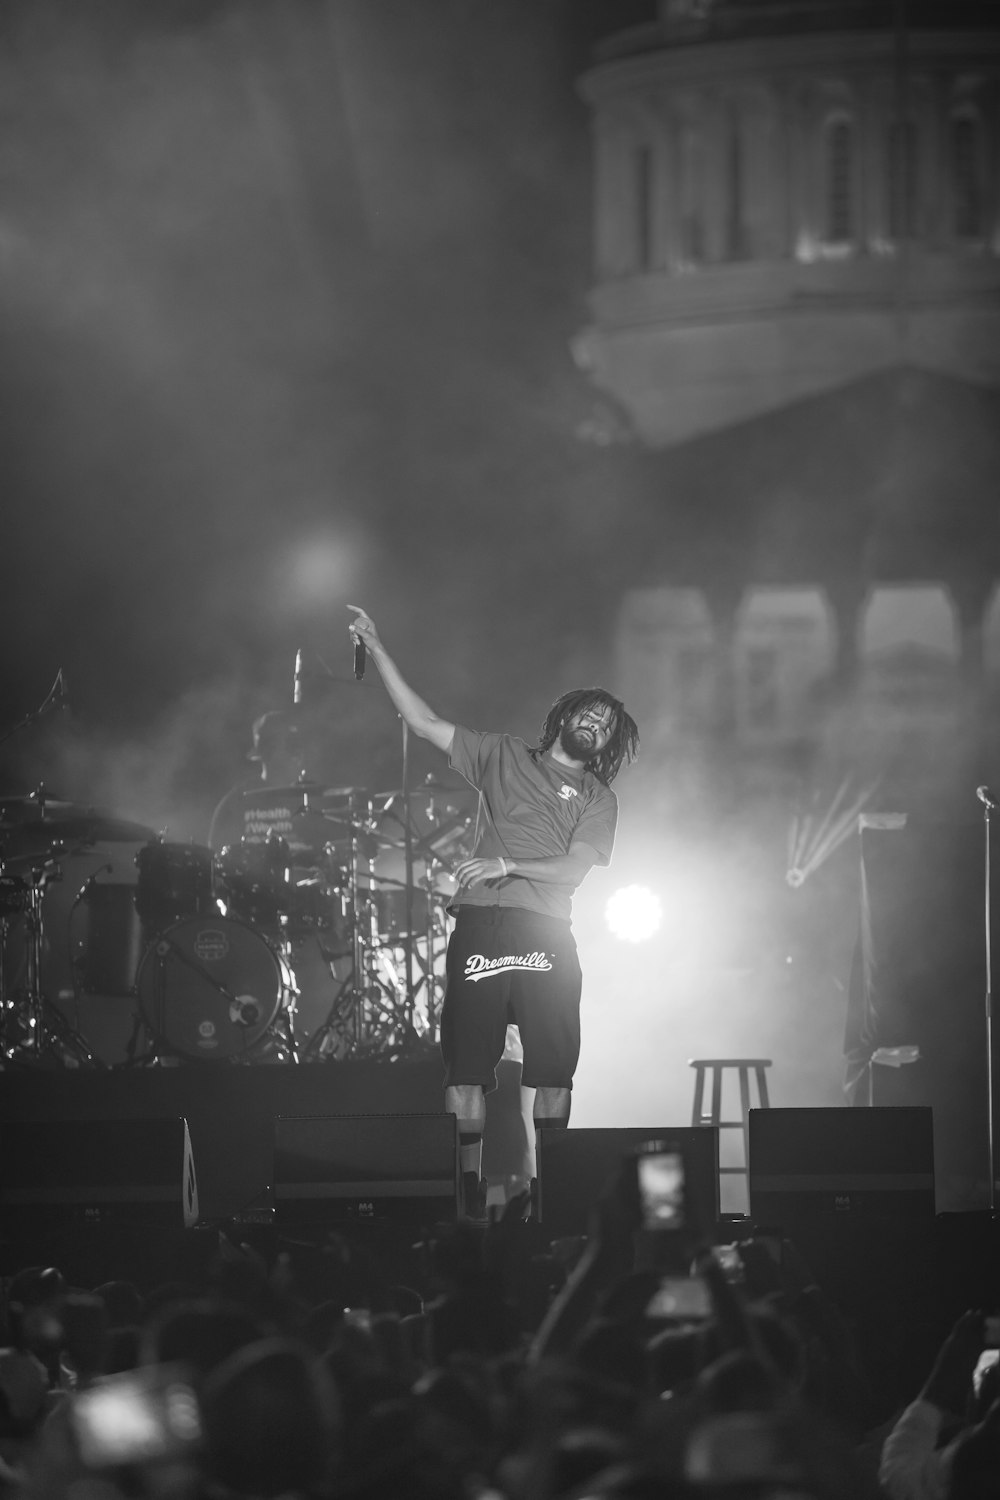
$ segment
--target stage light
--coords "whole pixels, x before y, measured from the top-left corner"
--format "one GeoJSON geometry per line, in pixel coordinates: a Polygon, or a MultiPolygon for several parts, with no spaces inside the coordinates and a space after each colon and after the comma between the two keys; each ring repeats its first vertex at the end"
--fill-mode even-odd
{"type": "Polygon", "coordinates": [[[297,594],[312,602],[320,602],[332,595],[343,591],[356,565],[356,558],[349,539],[314,537],[291,557],[294,586],[297,594]]]}
{"type": "Polygon", "coordinates": [[[605,919],[609,929],[620,940],[635,943],[644,942],[660,929],[662,921],[662,907],[659,897],[647,887],[638,884],[621,888],[612,894],[605,907],[605,919]]]}

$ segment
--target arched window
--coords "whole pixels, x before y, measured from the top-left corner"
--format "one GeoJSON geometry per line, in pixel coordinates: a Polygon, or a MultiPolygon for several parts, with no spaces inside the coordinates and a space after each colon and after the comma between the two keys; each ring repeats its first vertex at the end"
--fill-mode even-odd
{"type": "Polygon", "coordinates": [[[918,167],[916,126],[912,120],[903,121],[895,120],[889,126],[888,149],[888,176],[887,189],[889,238],[894,241],[912,238],[916,231],[916,214],[918,167]]]}
{"type": "Polygon", "coordinates": [[[853,242],[856,235],[854,185],[854,124],[848,117],[838,116],[829,120],[825,134],[825,202],[824,240],[830,245],[844,245],[853,242]]]}
{"type": "Polygon", "coordinates": [[[953,117],[951,127],[952,226],[954,237],[964,240],[979,240],[984,234],[984,218],[981,121],[974,113],[962,112],[953,117]]]}

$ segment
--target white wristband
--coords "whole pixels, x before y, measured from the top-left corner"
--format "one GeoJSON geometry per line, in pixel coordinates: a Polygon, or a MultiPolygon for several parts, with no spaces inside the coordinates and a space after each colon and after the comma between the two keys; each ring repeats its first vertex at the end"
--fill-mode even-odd
{"type": "Polygon", "coordinates": [[[498,861],[501,867],[501,878],[506,878],[509,874],[507,860],[503,857],[498,855],[498,861]]]}

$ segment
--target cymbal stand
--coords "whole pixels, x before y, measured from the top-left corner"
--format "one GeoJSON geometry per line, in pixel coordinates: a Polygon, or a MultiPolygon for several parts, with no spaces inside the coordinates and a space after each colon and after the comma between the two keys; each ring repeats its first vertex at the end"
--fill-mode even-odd
{"type": "Polygon", "coordinates": [[[405,985],[389,945],[383,941],[380,932],[373,850],[364,873],[366,888],[358,893],[359,927],[363,983],[360,995],[363,1011],[361,1041],[365,1052],[390,1055],[406,1050],[416,1040],[412,1020],[412,1005],[408,1002],[405,985]]]}
{"type": "Polygon", "coordinates": [[[404,898],[404,947],[405,1003],[406,1021],[412,1031],[415,1002],[413,937],[414,931],[414,859],[410,785],[409,746],[409,728],[405,719],[401,717],[402,733],[402,805],[404,836],[404,865],[405,875],[404,898]]]}
{"type": "Polygon", "coordinates": [[[0,746],[15,737],[24,729],[36,723],[50,711],[55,708],[68,706],[65,681],[62,668],[60,668],[49,692],[38,707],[30,711],[6,730],[0,734],[0,746]]]}
{"type": "Polygon", "coordinates": [[[6,971],[10,916],[5,911],[0,920],[0,1057],[7,1056],[7,1038],[8,1020],[13,1019],[13,1004],[8,1000],[6,971]]]}
{"type": "Polygon", "coordinates": [[[42,899],[48,875],[52,867],[48,863],[32,867],[28,884],[28,898],[25,915],[27,940],[26,953],[25,1022],[29,1035],[25,1050],[37,1059],[43,1049],[43,996],[41,984],[41,969],[44,927],[42,908],[42,899]]]}
{"type": "Polygon", "coordinates": [[[348,818],[351,830],[346,886],[348,919],[351,941],[349,974],[339,987],[326,1020],[310,1039],[303,1055],[337,1059],[371,1050],[373,1039],[370,1024],[378,993],[378,983],[374,968],[374,954],[377,944],[377,914],[373,895],[374,863],[371,840],[373,813],[371,798],[351,791],[348,807],[348,818]]]}
{"type": "Polygon", "coordinates": [[[51,1043],[57,1040],[73,1052],[77,1062],[84,1062],[94,1067],[101,1066],[80,1034],[46,998],[42,984],[42,958],[44,947],[43,896],[48,884],[63,877],[53,854],[32,866],[27,883],[27,899],[25,907],[26,959],[23,1026],[29,1032],[26,1040],[11,1047],[4,1043],[4,1056],[11,1060],[23,1053],[30,1062],[37,1062],[51,1043]]]}
{"type": "Polygon", "coordinates": [[[428,1041],[438,1042],[445,983],[445,967],[448,939],[447,897],[438,888],[437,881],[440,871],[446,867],[434,855],[427,859],[423,884],[426,894],[426,917],[423,937],[426,955],[424,974],[426,1025],[425,1035],[428,1041]]]}
{"type": "Polygon", "coordinates": [[[365,815],[364,824],[360,825],[357,817],[352,814],[351,856],[349,869],[350,887],[353,897],[352,926],[352,983],[356,1000],[353,1016],[353,1044],[356,1050],[363,1050],[370,1039],[367,1033],[368,1005],[375,984],[369,957],[377,941],[377,914],[373,897],[374,863],[369,831],[372,825],[373,811],[371,797],[366,797],[364,803],[365,815]],[[362,848],[362,825],[365,831],[365,844],[362,848]]]}

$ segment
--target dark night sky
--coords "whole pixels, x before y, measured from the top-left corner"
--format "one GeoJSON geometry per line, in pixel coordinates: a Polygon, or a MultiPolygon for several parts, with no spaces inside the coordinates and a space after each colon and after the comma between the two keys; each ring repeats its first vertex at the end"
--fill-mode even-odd
{"type": "Polygon", "coordinates": [[[588,9],[567,0],[284,0],[275,4],[46,3],[6,7],[0,54],[0,454],[5,520],[0,568],[4,722],[8,727],[40,701],[60,665],[73,688],[73,722],[23,732],[6,746],[8,784],[45,769],[59,739],[58,768],[98,796],[130,796],[158,775],[197,797],[238,763],[254,713],[287,699],[295,646],[311,653],[313,716],[328,728],[323,753],[356,777],[369,757],[395,758],[395,724],[377,688],[326,679],[314,651],[337,677],[348,675],[345,602],[366,602],[422,691],[447,712],[527,730],[562,684],[552,679],[568,650],[602,665],[604,608],[595,574],[604,523],[589,451],[573,436],[589,400],[566,347],[583,320],[590,259],[587,120],[573,83],[587,56],[588,9]]]}

